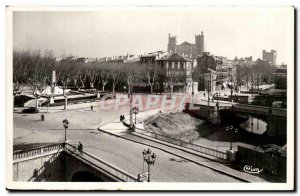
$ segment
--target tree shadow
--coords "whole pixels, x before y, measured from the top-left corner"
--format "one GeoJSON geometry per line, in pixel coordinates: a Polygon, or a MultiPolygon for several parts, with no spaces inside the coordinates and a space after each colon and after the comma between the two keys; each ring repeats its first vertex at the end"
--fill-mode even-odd
{"type": "Polygon", "coordinates": [[[39,168],[35,168],[32,175],[29,179],[28,181],[36,182],[47,181],[64,181],[65,179],[64,172],[64,168],[62,167],[63,163],[62,157],[61,153],[57,152],[58,153],[53,154],[48,160],[44,162],[43,166],[39,168]]]}

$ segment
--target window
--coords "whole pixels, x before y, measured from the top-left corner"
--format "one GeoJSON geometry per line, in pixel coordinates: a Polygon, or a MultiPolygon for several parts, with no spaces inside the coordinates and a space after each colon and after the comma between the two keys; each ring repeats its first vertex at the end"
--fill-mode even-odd
{"type": "Polygon", "coordinates": [[[180,69],[183,69],[184,68],[184,64],[182,63],[180,63],[180,69]]]}

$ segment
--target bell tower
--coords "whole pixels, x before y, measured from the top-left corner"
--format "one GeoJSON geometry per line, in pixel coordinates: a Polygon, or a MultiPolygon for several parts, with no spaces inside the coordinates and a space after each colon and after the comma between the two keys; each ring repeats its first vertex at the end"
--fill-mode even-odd
{"type": "Polygon", "coordinates": [[[176,36],[171,36],[169,33],[168,44],[168,51],[169,51],[175,52],[175,47],[177,43],[177,39],[176,36]]]}
{"type": "Polygon", "coordinates": [[[196,56],[200,55],[201,56],[203,55],[204,49],[204,35],[202,30],[201,35],[197,34],[199,35],[195,35],[195,39],[196,51],[196,56]]]}

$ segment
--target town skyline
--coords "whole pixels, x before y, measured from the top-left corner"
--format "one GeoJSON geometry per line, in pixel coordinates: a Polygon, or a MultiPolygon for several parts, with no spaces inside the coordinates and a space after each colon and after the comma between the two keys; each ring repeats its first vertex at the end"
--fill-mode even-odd
{"type": "Polygon", "coordinates": [[[188,10],[178,11],[170,9],[167,13],[161,11],[168,8],[157,8],[153,10],[147,9],[143,12],[139,11],[133,12],[129,10],[115,10],[95,12],[22,12],[14,13],[13,34],[13,48],[17,50],[29,50],[53,51],[55,56],[69,56],[71,55],[81,57],[107,57],[124,55],[128,54],[141,55],[155,51],[167,51],[168,37],[169,34],[177,36],[177,45],[186,41],[190,43],[195,43],[195,34],[200,34],[203,30],[204,36],[204,50],[218,56],[223,56],[233,60],[236,56],[240,58],[252,56],[254,60],[262,57],[262,50],[272,51],[271,49],[277,50],[277,64],[285,63],[287,64],[292,63],[289,53],[291,33],[289,26],[290,24],[283,22],[290,16],[282,11],[274,8],[262,9],[253,9],[249,8],[239,9],[220,9],[206,10],[200,13],[193,10],[188,10]],[[241,20],[237,16],[245,18],[241,20]],[[240,12],[245,12],[242,16],[240,12]],[[247,23],[242,23],[245,19],[247,23]],[[194,18],[202,18],[197,20],[194,18]]]}

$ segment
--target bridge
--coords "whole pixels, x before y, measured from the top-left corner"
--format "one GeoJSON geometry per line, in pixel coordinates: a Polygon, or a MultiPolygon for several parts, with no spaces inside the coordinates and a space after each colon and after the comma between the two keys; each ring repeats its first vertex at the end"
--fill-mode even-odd
{"type": "Polygon", "coordinates": [[[278,108],[262,106],[252,105],[248,104],[244,104],[225,102],[221,101],[217,102],[216,101],[212,102],[204,101],[200,101],[202,102],[198,102],[194,103],[194,106],[200,108],[197,110],[190,110],[189,107],[190,102],[187,103],[186,109],[195,113],[195,112],[201,116],[201,117],[205,118],[214,124],[218,123],[217,122],[217,118],[219,117],[219,111],[227,110],[236,113],[244,113],[249,115],[258,116],[262,116],[265,118],[272,116],[280,117],[286,119],[287,115],[287,110],[284,108],[278,108]]]}
{"type": "Polygon", "coordinates": [[[16,181],[68,181],[66,182],[75,181],[87,181],[91,182],[95,181],[102,182],[134,182],[138,181],[136,176],[133,175],[89,153],[85,152],[80,153],[77,148],[67,143],[59,143],[22,151],[14,152],[13,157],[13,180],[16,181]]]}
{"type": "Polygon", "coordinates": [[[274,116],[276,116],[286,118],[287,116],[287,110],[284,108],[272,108],[263,106],[259,106],[246,104],[235,104],[234,106],[233,104],[231,109],[236,112],[239,112],[251,114],[255,114],[269,116],[269,115],[274,116]]]}
{"type": "MultiPolygon", "coordinates": [[[[222,120],[228,122],[228,119],[233,119],[238,116],[244,116],[248,117],[249,115],[260,119],[264,121],[268,124],[266,133],[272,136],[277,137],[286,138],[287,124],[287,110],[284,108],[279,108],[260,106],[255,105],[234,103],[219,101],[217,105],[216,101],[212,102],[203,101],[194,103],[194,106],[200,108],[196,110],[194,109],[189,109],[189,102],[186,106],[186,111],[192,113],[201,117],[207,120],[213,124],[219,124],[222,120]]],[[[239,121],[234,120],[235,123],[239,121]]]]}

